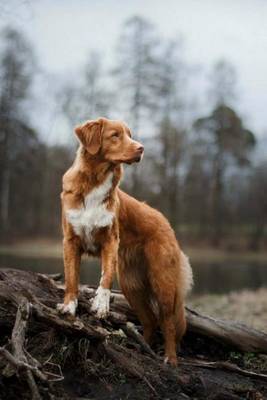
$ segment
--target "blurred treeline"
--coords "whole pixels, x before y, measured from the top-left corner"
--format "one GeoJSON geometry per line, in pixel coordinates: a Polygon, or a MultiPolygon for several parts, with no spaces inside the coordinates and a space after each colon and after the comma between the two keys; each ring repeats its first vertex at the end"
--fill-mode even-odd
{"type": "Polygon", "coordinates": [[[36,75],[41,72],[31,45],[21,32],[9,27],[1,31],[0,44],[0,214],[1,240],[11,240],[21,237],[39,236],[56,237],[60,235],[60,204],[61,178],[65,170],[71,165],[77,143],[72,134],[73,126],[84,120],[102,116],[125,119],[136,137],[145,144],[145,157],[141,164],[127,168],[123,184],[126,190],[161,210],[169,219],[177,234],[183,241],[257,250],[266,245],[267,193],[267,162],[256,157],[257,145],[255,134],[249,130],[234,106],[236,73],[233,66],[226,61],[218,61],[209,75],[209,91],[202,97],[206,107],[199,107],[197,88],[194,78],[196,67],[185,62],[182,41],[163,39],[149,22],[139,17],[133,17],[123,26],[114,55],[113,66],[104,66],[101,53],[92,52],[88,58],[87,64],[73,77],[62,83],[53,100],[64,123],[65,137],[69,139],[66,145],[48,142],[41,133],[44,122],[42,115],[38,116],[39,125],[32,122],[33,102],[32,94],[36,75]]]}

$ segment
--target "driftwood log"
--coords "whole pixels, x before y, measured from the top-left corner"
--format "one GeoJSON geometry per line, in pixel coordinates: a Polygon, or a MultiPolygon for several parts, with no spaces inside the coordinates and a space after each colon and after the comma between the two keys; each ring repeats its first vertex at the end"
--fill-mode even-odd
{"type": "Polygon", "coordinates": [[[78,314],[76,318],[63,316],[56,311],[56,304],[62,300],[63,288],[58,275],[48,276],[19,270],[1,269],[0,274],[0,399],[127,399],[191,399],[267,399],[267,339],[267,335],[239,323],[219,320],[201,315],[195,311],[187,309],[188,331],[183,341],[179,357],[179,368],[172,368],[163,364],[163,347],[161,334],[157,333],[154,347],[150,348],[143,339],[140,325],[122,294],[113,290],[111,312],[108,318],[102,321],[97,320],[90,310],[90,299],[94,294],[94,287],[81,286],[79,301],[78,314]]]}

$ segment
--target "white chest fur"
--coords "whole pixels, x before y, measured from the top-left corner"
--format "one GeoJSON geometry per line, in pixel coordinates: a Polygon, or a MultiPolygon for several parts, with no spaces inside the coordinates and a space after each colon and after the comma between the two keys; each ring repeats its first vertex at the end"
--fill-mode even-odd
{"type": "Polygon", "coordinates": [[[69,209],[66,213],[66,217],[68,221],[72,226],[76,234],[82,238],[87,247],[87,250],[94,250],[94,243],[92,235],[92,231],[95,229],[105,227],[111,225],[115,214],[107,209],[105,204],[103,203],[108,193],[112,186],[113,174],[109,174],[105,181],[101,185],[94,189],[85,197],[84,201],[84,205],[77,209],[69,209]]]}

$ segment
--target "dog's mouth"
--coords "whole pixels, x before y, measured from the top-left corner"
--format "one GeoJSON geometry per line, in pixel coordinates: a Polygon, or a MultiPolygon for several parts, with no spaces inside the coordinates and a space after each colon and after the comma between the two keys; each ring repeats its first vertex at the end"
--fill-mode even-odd
{"type": "Polygon", "coordinates": [[[138,162],[137,163],[141,161],[143,156],[143,153],[134,158],[134,162],[138,162]]]}
{"type": "Polygon", "coordinates": [[[140,162],[142,160],[143,154],[139,154],[139,155],[134,157],[130,159],[124,160],[123,162],[129,165],[131,165],[131,164],[140,162]]]}
{"type": "Polygon", "coordinates": [[[131,156],[130,158],[128,154],[124,154],[123,153],[122,158],[114,160],[115,163],[122,163],[130,165],[134,163],[138,163],[142,160],[144,152],[144,148],[142,147],[141,147],[131,154],[131,156]]]}
{"type": "Polygon", "coordinates": [[[143,157],[143,151],[141,152],[139,152],[132,157],[131,158],[127,158],[126,157],[124,158],[118,159],[114,162],[118,163],[122,163],[130,165],[134,163],[137,163],[141,161],[143,157]]]}

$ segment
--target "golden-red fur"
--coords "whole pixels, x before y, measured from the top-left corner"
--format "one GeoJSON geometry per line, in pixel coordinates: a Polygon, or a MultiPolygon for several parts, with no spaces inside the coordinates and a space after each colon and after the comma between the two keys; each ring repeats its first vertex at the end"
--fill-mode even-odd
{"type": "Polygon", "coordinates": [[[94,121],[89,121],[75,129],[81,145],[74,163],[64,176],[62,198],[64,245],[64,258],[66,289],[64,301],[65,305],[77,298],[78,294],[79,270],[81,255],[85,252],[92,255],[101,257],[102,267],[102,277],[99,285],[105,289],[111,289],[114,274],[116,269],[122,291],[139,318],[143,326],[145,339],[150,343],[154,330],[159,324],[165,339],[165,356],[167,361],[174,365],[177,361],[176,352],[176,344],[180,342],[186,328],[184,308],[184,297],[191,283],[191,270],[186,258],[179,248],[173,231],[165,217],[158,211],[145,204],[138,201],[122,191],[118,187],[122,172],[121,162],[130,163],[139,161],[143,152],[143,147],[137,142],[132,140],[129,129],[123,122],[101,119],[94,121]],[[83,204],[86,195],[103,183],[112,173],[112,184],[104,202],[105,209],[113,213],[114,217],[110,225],[92,230],[94,249],[87,249],[85,237],[76,233],[66,216],[69,209],[79,209],[83,204]]]}

